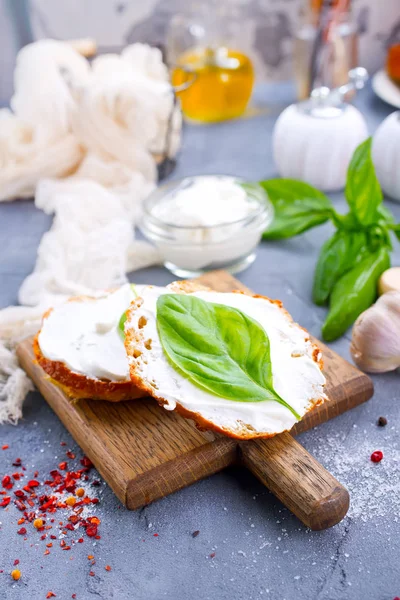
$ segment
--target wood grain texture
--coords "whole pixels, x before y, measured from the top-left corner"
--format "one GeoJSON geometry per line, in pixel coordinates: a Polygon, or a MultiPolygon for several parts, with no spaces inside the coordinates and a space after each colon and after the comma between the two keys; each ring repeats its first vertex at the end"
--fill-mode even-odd
{"type": "MultiPolygon", "coordinates": [[[[184,487],[237,462],[243,463],[307,525],[314,529],[321,529],[335,524],[345,515],[348,505],[348,492],[286,432],[269,440],[241,442],[208,432],[199,432],[193,423],[161,408],[150,398],[114,404],[100,401],[87,400],[72,404],[60,389],[51,382],[34,360],[32,342],[29,338],[18,346],[17,352],[21,365],[33,380],[42,394],[121,501],[130,509],[135,509],[184,487]]],[[[318,342],[323,351],[329,401],[305,417],[294,429],[294,434],[309,429],[367,400],[374,393],[371,380],[343,359],[318,342]]],[[[201,276],[200,281],[218,291],[248,290],[228,273],[220,271],[201,276]]]]}

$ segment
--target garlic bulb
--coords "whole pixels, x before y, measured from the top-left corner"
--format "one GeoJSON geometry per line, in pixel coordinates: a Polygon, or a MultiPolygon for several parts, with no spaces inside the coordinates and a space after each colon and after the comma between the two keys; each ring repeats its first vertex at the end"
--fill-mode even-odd
{"type": "Polygon", "coordinates": [[[360,315],[354,324],[350,349],[352,357],[357,366],[364,371],[372,373],[381,373],[394,370],[400,366],[400,292],[392,291],[381,296],[375,304],[360,315]]]}
{"type": "Polygon", "coordinates": [[[380,296],[388,292],[392,291],[396,291],[400,292],[400,267],[393,267],[386,270],[381,276],[378,283],[378,292],[380,296]]]}

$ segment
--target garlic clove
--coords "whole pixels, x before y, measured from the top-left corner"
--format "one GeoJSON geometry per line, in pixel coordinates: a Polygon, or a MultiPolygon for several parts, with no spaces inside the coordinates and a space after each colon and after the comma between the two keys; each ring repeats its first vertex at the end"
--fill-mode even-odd
{"type": "Polygon", "coordinates": [[[400,291],[400,267],[394,267],[385,271],[381,276],[378,283],[378,291],[379,295],[392,291],[400,291]]]}
{"type": "Polygon", "coordinates": [[[381,373],[394,370],[400,366],[400,292],[392,291],[381,296],[375,304],[360,315],[353,326],[352,339],[350,350],[353,359],[357,366],[364,371],[372,373],[381,373]]]}

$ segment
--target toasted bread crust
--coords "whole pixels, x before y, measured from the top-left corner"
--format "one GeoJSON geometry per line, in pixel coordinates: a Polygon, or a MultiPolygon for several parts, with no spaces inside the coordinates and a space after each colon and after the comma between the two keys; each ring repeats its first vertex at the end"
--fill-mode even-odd
{"type": "MultiPolygon", "coordinates": [[[[83,399],[105,400],[111,402],[116,402],[140,398],[147,394],[136,387],[130,380],[121,382],[97,379],[93,379],[81,374],[71,371],[62,361],[54,361],[45,357],[41,351],[38,339],[40,334],[40,330],[35,337],[33,343],[33,348],[37,362],[47,374],[54,384],[61,388],[69,398],[78,400],[83,399]]],[[[80,302],[97,299],[87,296],[77,296],[69,300],[69,302],[80,302]]],[[[49,308],[43,315],[43,320],[49,317],[53,309],[49,308]]]]}
{"type": "MultiPolygon", "coordinates": [[[[277,434],[271,434],[255,431],[251,425],[243,423],[243,428],[240,432],[219,427],[212,422],[204,418],[201,414],[187,409],[177,402],[175,410],[185,418],[195,421],[196,425],[199,430],[212,430],[238,440],[245,440],[257,438],[270,438],[277,434]]],[[[138,373],[134,362],[130,360],[130,374],[132,382],[145,393],[152,396],[162,406],[168,404],[168,401],[157,393],[157,389],[144,381],[138,373]]],[[[144,338],[140,329],[134,331],[132,328],[125,331],[125,346],[129,357],[133,348],[138,348],[143,346],[144,338]]],[[[183,282],[174,282],[172,291],[176,293],[189,293],[209,288],[199,287],[193,282],[181,281],[183,282]],[[187,286],[188,282],[191,286],[187,286]]],[[[281,300],[272,300],[265,296],[248,294],[240,290],[233,290],[233,293],[244,294],[257,298],[261,298],[279,306],[282,311],[284,311],[290,321],[308,333],[307,331],[296,323],[288,312],[283,308],[281,300]]],[[[322,371],[323,367],[322,355],[320,349],[316,344],[312,343],[312,358],[322,371]]],[[[142,305],[143,300],[139,298],[132,302],[127,312],[127,321],[129,321],[134,312],[142,305]]],[[[310,402],[310,406],[307,412],[320,405],[326,400],[325,395],[310,402]]],[[[309,341],[309,337],[307,337],[305,341],[309,341]]]]}

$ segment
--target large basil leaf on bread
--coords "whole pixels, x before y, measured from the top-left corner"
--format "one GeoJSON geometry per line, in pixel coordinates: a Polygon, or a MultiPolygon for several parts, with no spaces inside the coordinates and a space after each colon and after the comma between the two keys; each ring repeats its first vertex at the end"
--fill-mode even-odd
{"type": "Polygon", "coordinates": [[[249,402],[275,401],[286,407],[297,419],[301,418],[296,411],[283,400],[274,390],[271,364],[269,339],[263,328],[253,319],[239,310],[225,305],[205,301],[192,295],[164,294],[159,297],[157,303],[157,327],[162,347],[170,364],[179,372],[194,384],[214,395],[234,401],[249,402]]]}

